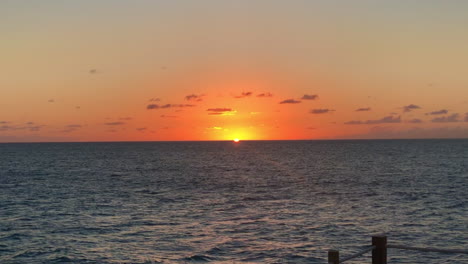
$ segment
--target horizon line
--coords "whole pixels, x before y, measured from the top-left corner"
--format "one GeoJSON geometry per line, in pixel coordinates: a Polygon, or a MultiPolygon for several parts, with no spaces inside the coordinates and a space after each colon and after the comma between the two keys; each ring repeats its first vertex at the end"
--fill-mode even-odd
{"type": "MultiPolygon", "coordinates": [[[[111,141],[20,141],[0,142],[0,144],[36,144],[59,143],[173,143],[196,142],[234,142],[231,138],[230,140],[150,140],[152,141],[144,140],[133,140],[111,141]]],[[[361,138],[357,139],[347,138],[325,139],[262,139],[258,139],[240,140],[240,142],[255,142],[278,141],[373,141],[371,140],[379,141],[402,140],[468,140],[468,137],[452,138],[439,138],[434,138],[361,138]]]]}

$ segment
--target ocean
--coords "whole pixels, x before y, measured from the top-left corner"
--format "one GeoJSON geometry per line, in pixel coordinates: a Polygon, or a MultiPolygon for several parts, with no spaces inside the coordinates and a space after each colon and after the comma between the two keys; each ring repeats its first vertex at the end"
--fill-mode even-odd
{"type": "MultiPolygon", "coordinates": [[[[370,245],[371,235],[386,234],[390,243],[414,246],[467,249],[468,229],[468,140],[344,140],[340,141],[268,141],[208,142],[69,143],[42,143],[0,144],[0,263],[120,263],[327,263],[327,249],[338,249],[343,257],[370,245]]],[[[426,253],[388,249],[389,263],[468,263],[468,255],[426,253]]],[[[349,263],[371,263],[369,253],[349,263]]]]}

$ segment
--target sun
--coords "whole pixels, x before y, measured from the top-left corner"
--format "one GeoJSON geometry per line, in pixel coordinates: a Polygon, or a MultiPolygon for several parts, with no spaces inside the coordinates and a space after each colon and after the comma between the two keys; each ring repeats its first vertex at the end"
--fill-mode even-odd
{"type": "Polygon", "coordinates": [[[238,138],[234,138],[233,140],[236,144],[237,143],[240,141],[238,138]]]}

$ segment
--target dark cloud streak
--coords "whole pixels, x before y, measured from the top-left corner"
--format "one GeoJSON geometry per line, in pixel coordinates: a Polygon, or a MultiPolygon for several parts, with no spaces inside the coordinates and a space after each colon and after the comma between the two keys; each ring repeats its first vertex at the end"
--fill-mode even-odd
{"type": "Polygon", "coordinates": [[[204,96],[203,94],[199,95],[194,94],[190,94],[190,95],[185,96],[185,100],[190,101],[194,101],[199,102],[203,100],[202,97],[204,96]]]}
{"type": "Polygon", "coordinates": [[[412,104],[404,106],[403,107],[403,111],[406,112],[411,112],[413,110],[422,108],[420,106],[412,104]]]}
{"type": "Polygon", "coordinates": [[[230,108],[210,108],[208,109],[207,110],[207,111],[214,112],[229,112],[233,110],[230,108]]]}
{"type": "Polygon", "coordinates": [[[354,125],[359,125],[376,124],[395,123],[401,123],[401,118],[400,116],[396,117],[392,116],[387,116],[380,119],[363,121],[355,120],[346,122],[343,124],[354,125]]]}
{"type": "Polygon", "coordinates": [[[420,119],[414,118],[416,119],[412,119],[407,122],[415,124],[418,123],[422,123],[424,122],[420,119]]]}
{"type": "Polygon", "coordinates": [[[314,94],[316,95],[312,95],[304,94],[302,98],[300,99],[305,100],[314,100],[318,99],[318,95],[314,94]]]}
{"type": "Polygon", "coordinates": [[[308,112],[311,114],[325,114],[336,110],[330,109],[313,109],[308,112]]]}
{"type": "Polygon", "coordinates": [[[105,125],[112,126],[117,126],[124,125],[127,123],[123,122],[107,122],[109,123],[105,123],[105,125]]]}
{"type": "Polygon", "coordinates": [[[457,118],[459,118],[459,114],[458,113],[454,113],[454,114],[448,116],[438,117],[431,120],[431,122],[436,123],[449,123],[457,122],[461,121],[457,118]]]}
{"type": "Polygon", "coordinates": [[[448,110],[444,109],[437,111],[433,111],[429,113],[426,113],[426,115],[438,115],[447,114],[448,112],[448,110]]]}
{"type": "Polygon", "coordinates": [[[278,103],[281,104],[296,104],[301,103],[301,101],[293,99],[288,99],[284,100],[278,103]]]}
{"type": "Polygon", "coordinates": [[[369,107],[365,108],[359,108],[355,110],[356,112],[369,111],[372,109],[369,107]]]}
{"type": "Polygon", "coordinates": [[[175,108],[193,107],[196,105],[186,104],[168,104],[162,105],[154,104],[150,104],[145,108],[148,110],[160,109],[175,108]]]}
{"type": "Polygon", "coordinates": [[[265,97],[273,97],[273,94],[268,92],[269,93],[262,93],[257,95],[256,97],[264,98],[265,97]]]}
{"type": "Polygon", "coordinates": [[[242,98],[249,97],[254,93],[250,92],[242,92],[241,95],[237,96],[235,96],[233,97],[239,99],[242,98]]]}
{"type": "Polygon", "coordinates": [[[26,122],[26,126],[16,126],[6,125],[0,126],[0,132],[3,131],[11,131],[24,130],[28,130],[31,132],[36,132],[40,130],[45,126],[43,125],[34,125],[33,126],[34,122],[28,122],[27,124],[26,122]]]}

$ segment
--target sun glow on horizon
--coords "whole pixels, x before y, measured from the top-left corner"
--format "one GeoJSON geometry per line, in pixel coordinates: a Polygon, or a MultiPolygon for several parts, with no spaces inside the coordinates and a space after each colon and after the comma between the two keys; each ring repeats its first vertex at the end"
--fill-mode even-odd
{"type": "Polygon", "coordinates": [[[233,140],[236,144],[237,143],[240,141],[238,138],[234,138],[233,140]]]}

